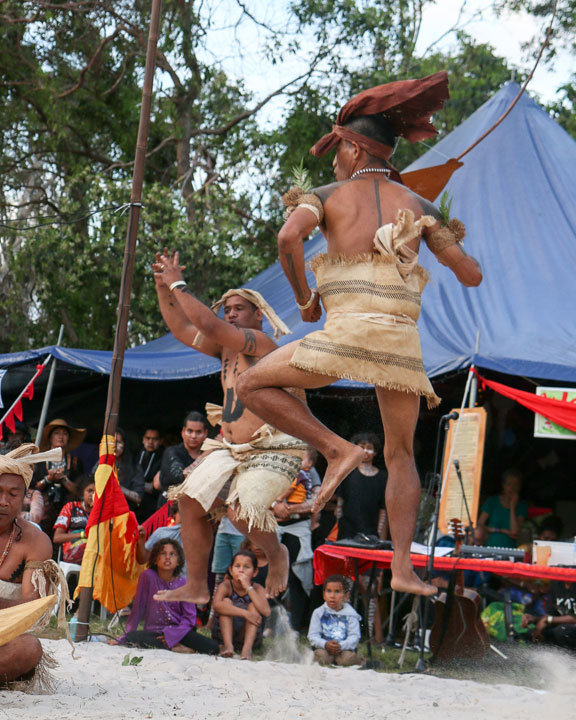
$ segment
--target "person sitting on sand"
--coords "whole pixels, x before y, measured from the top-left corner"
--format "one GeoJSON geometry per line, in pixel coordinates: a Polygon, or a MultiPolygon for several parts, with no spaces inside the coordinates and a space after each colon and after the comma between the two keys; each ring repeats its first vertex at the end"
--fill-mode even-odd
{"type": "Polygon", "coordinates": [[[212,638],[221,644],[221,657],[232,657],[235,651],[241,651],[242,659],[251,659],[253,649],[260,647],[263,633],[262,620],[270,615],[270,607],[263,587],[253,581],[258,572],[258,562],[256,556],[250,550],[240,550],[233,558],[226,577],[217,590],[213,603],[215,614],[212,638]]]}
{"type": "Polygon", "coordinates": [[[180,575],[184,564],[184,554],[181,546],[175,540],[160,540],[152,547],[147,569],[140,576],[132,610],[126,624],[126,633],[111,643],[147,648],[169,649],[178,652],[196,652],[206,654],[218,654],[219,648],[216,642],[196,632],[196,608],[194,604],[181,601],[164,602],[154,600],[153,595],[160,590],[169,590],[177,588],[186,583],[180,575]],[[138,630],[139,622],[144,619],[144,630],[138,630]]]}
{"type": "Polygon", "coordinates": [[[360,637],[360,617],[348,602],[348,595],[346,579],[341,575],[332,575],[327,578],[323,587],[324,604],[313,612],[309,628],[308,639],[314,651],[314,660],[322,665],[333,664],[343,666],[360,665],[364,663],[364,659],[356,652],[360,637]]]}

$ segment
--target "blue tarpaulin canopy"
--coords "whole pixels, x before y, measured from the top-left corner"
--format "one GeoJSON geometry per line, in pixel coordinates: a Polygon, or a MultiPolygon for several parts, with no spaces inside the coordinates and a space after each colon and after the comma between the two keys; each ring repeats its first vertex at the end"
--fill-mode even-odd
{"type": "MultiPolygon", "coordinates": [[[[525,94],[504,122],[464,158],[464,166],[453,175],[446,188],[452,200],[451,214],[465,222],[468,232],[464,247],[481,262],[485,279],[479,288],[463,288],[449,270],[439,265],[423,245],[420,261],[431,273],[431,281],[425,291],[420,322],[424,361],[429,375],[434,376],[475,365],[504,373],[576,382],[576,284],[573,277],[576,266],[576,204],[573,197],[576,184],[576,142],[535,102],[525,94]]],[[[195,378],[218,372],[221,363],[181,345],[171,334],[126,352],[123,377],[144,380],[174,380],[195,378]]],[[[461,125],[409,167],[409,171],[440,164],[464,151],[500,117],[520,89],[515,83],[508,83],[461,125]]],[[[246,284],[262,293],[294,333],[280,340],[282,344],[302,337],[316,326],[303,323],[279,263],[274,264],[246,284]]],[[[0,368],[31,361],[50,353],[59,360],[101,373],[110,373],[111,352],[52,347],[0,356],[0,368]]],[[[305,243],[307,260],[325,249],[325,241],[320,234],[305,243]]]]}

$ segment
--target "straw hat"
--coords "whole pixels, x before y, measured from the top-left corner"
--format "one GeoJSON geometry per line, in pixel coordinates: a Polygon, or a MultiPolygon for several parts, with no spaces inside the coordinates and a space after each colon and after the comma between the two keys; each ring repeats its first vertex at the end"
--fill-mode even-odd
{"type": "Polygon", "coordinates": [[[86,434],[86,428],[75,428],[70,425],[63,419],[58,418],[53,420],[44,427],[40,443],[40,450],[47,450],[49,447],[49,437],[52,431],[59,427],[62,427],[67,429],[69,433],[69,440],[67,450],[69,452],[77,448],[83,441],[86,434]]]}

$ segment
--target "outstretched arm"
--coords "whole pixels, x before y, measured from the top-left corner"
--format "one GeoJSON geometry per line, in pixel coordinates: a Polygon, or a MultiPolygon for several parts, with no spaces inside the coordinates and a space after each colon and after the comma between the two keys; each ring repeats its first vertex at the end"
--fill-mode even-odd
{"type": "Polygon", "coordinates": [[[441,251],[436,257],[440,263],[450,268],[460,282],[467,287],[474,287],[479,285],[483,279],[481,267],[477,260],[473,257],[467,254],[460,244],[455,244],[441,251]]]}
{"type": "MultiPolygon", "coordinates": [[[[174,295],[169,289],[169,285],[166,284],[162,272],[155,272],[154,276],[159,305],[164,321],[169,329],[177,340],[188,346],[193,346],[194,342],[199,330],[186,315],[174,295]]],[[[220,357],[220,347],[214,344],[203,343],[201,351],[209,355],[216,357],[220,357]]],[[[161,263],[161,255],[157,253],[156,258],[156,262],[153,266],[155,270],[161,263]]]]}
{"type": "MultiPolygon", "coordinates": [[[[316,216],[309,210],[305,208],[296,208],[290,215],[278,234],[278,243],[279,257],[282,268],[293,289],[296,301],[300,305],[306,305],[310,299],[312,293],[306,278],[303,241],[318,224],[316,216]]],[[[322,314],[317,291],[314,300],[306,310],[301,311],[303,321],[316,322],[322,314]]]]}
{"type": "MultiPolygon", "coordinates": [[[[157,283],[162,282],[188,322],[196,331],[201,333],[211,344],[213,349],[225,347],[235,352],[240,352],[247,355],[261,357],[276,348],[276,344],[263,332],[255,329],[247,328],[240,328],[223,320],[216,315],[205,305],[196,298],[186,284],[177,285],[171,293],[169,289],[172,283],[183,281],[178,252],[169,255],[165,249],[164,255],[159,256],[154,266],[154,275],[157,283]]],[[[215,354],[208,351],[204,342],[201,349],[208,354],[215,354]]]]}

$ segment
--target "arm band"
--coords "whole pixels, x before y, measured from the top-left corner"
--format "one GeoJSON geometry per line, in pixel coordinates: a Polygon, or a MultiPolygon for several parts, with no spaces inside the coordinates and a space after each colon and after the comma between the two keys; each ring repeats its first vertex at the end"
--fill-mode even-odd
{"type": "Polygon", "coordinates": [[[464,224],[455,217],[445,225],[424,238],[428,247],[434,254],[438,254],[448,247],[462,242],[466,232],[464,224]]]}

